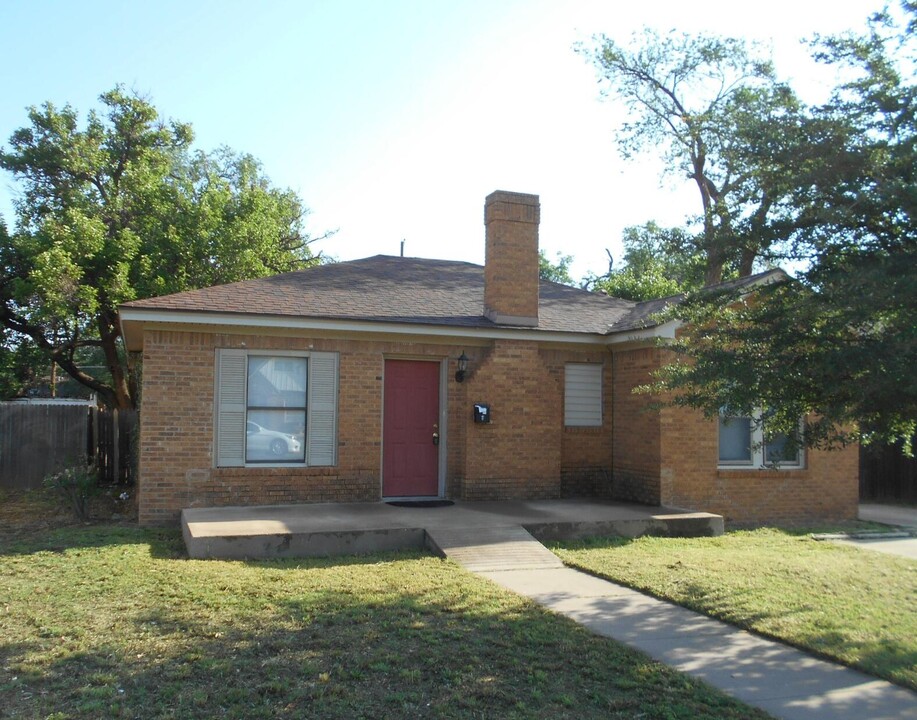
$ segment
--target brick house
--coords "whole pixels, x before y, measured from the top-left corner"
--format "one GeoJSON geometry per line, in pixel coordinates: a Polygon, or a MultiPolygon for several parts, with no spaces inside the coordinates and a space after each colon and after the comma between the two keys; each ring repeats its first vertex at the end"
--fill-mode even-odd
{"type": "MultiPolygon", "coordinates": [[[[672,336],[674,326],[653,324],[652,317],[663,301],[633,303],[538,279],[538,196],[497,191],[485,203],[486,266],[468,263],[380,256],[128,303],[120,308],[126,349],[144,352],[138,492],[141,524],[176,524],[181,508],[230,505],[374,501],[393,498],[524,499],[594,496],[710,511],[740,522],[853,518],[857,507],[857,449],[827,453],[808,451],[765,468],[780,442],[761,443],[754,423],[743,417],[711,421],[685,409],[648,410],[649,398],[630,392],[666,360],[655,339],[672,336]]],[[[766,274],[745,280],[750,285],[768,280],[766,274]]]]}

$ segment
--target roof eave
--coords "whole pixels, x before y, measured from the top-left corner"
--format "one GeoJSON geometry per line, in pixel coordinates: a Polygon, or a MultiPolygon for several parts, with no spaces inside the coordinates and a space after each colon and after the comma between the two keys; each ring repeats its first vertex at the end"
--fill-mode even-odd
{"type": "Polygon", "coordinates": [[[375,320],[336,319],[242,313],[199,312],[191,311],[133,308],[122,305],[120,313],[121,326],[126,348],[130,351],[143,350],[143,331],[149,326],[193,326],[211,329],[223,328],[227,329],[298,330],[321,332],[344,332],[373,335],[411,335],[433,337],[536,340],[544,342],[607,345],[607,337],[600,333],[555,331],[533,328],[500,326],[484,327],[375,320]]]}
{"type": "Polygon", "coordinates": [[[640,344],[658,340],[674,340],[678,329],[684,324],[679,320],[671,320],[663,323],[642,328],[615,332],[606,336],[607,345],[614,347],[623,345],[640,344]]]}

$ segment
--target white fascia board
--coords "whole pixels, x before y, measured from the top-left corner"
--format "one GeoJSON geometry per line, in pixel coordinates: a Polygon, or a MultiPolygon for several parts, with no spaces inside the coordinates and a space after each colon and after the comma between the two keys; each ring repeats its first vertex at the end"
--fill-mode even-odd
{"type": "Polygon", "coordinates": [[[637,330],[621,332],[608,337],[607,342],[610,345],[640,342],[657,339],[674,340],[678,329],[684,324],[679,320],[671,320],[662,324],[648,328],[637,330]]]}
{"type": "Polygon", "coordinates": [[[235,313],[206,313],[122,308],[120,314],[123,335],[128,336],[128,325],[154,323],[173,325],[201,325],[213,327],[234,327],[238,328],[329,331],[381,335],[415,335],[457,338],[508,339],[560,343],[606,345],[608,337],[595,333],[569,333],[521,328],[487,328],[359,320],[332,320],[316,318],[241,314],[235,313]]]}

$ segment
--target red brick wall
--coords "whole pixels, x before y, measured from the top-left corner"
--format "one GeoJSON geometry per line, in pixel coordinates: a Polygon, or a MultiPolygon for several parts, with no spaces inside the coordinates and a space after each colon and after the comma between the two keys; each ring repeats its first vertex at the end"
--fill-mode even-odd
{"type": "Polygon", "coordinates": [[[139,499],[141,524],[167,524],[175,522],[181,508],[226,505],[375,501],[381,497],[382,380],[385,356],[448,359],[445,495],[456,498],[560,497],[562,469],[573,474],[607,465],[610,456],[609,421],[602,432],[574,434],[568,439],[563,430],[563,361],[590,362],[602,356],[595,351],[552,353],[547,361],[534,343],[499,342],[487,347],[282,336],[273,337],[149,330],[145,336],[141,422],[139,499]],[[337,467],[213,468],[213,405],[215,349],[244,346],[249,349],[337,351],[341,354],[337,467]],[[472,424],[473,402],[490,402],[495,419],[490,427],[472,424]],[[471,359],[468,379],[462,384],[454,382],[455,358],[464,350],[471,359]]]}
{"type": "Polygon", "coordinates": [[[632,388],[649,381],[652,373],[667,357],[664,351],[655,348],[617,352],[614,356],[614,497],[722,514],[727,521],[738,523],[803,523],[815,520],[842,520],[856,517],[858,497],[858,450],[854,447],[832,452],[806,451],[804,468],[799,469],[718,469],[718,438],[716,421],[705,419],[700,412],[682,408],[665,408],[657,412],[646,408],[653,400],[652,396],[632,394],[632,388]]]}
{"type": "Polygon", "coordinates": [[[619,350],[612,358],[598,349],[541,349],[532,342],[498,341],[489,346],[449,345],[403,341],[376,342],[335,338],[217,334],[150,330],[145,337],[139,483],[140,521],[144,524],[172,524],[183,507],[304,502],[377,501],[381,496],[382,377],[385,355],[448,360],[445,496],[460,499],[551,498],[566,495],[612,495],[619,499],[677,506],[720,513],[735,522],[776,521],[783,522],[854,517],[857,503],[857,449],[833,453],[808,452],[805,470],[717,470],[716,424],[684,409],[647,410],[652,398],[631,393],[632,388],[647,381],[660,360],[658,349],[619,350]],[[250,349],[340,351],[339,463],[333,468],[213,468],[213,404],[215,348],[243,347],[250,349]],[[563,424],[563,381],[566,362],[603,362],[606,396],[602,428],[565,428],[563,424]],[[492,406],[493,422],[488,426],[472,424],[472,403],[485,401],[492,406]],[[455,358],[464,350],[470,358],[468,379],[462,384],[454,382],[455,358]]]}
{"type": "MultiPolygon", "coordinates": [[[[375,500],[380,496],[382,350],[357,342],[314,338],[268,337],[160,331],[145,333],[141,419],[139,502],[141,524],[174,523],[181,508],[200,506],[375,500]],[[250,349],[341,351],[339,409],[339,464],[332,468],[213,468],[213,408],[215,349],[245,346],[250,349]]],[[[409,343],[389,343],[384,351],[449,356],[450,348],[419,346],[409,343]]]]}
{"type": "Polygon", "coordinates": [[[534,325],[538,316],[539,284],[538,226],[540,215],[538,196],[516,193],[497,191],[487,197],[485,205],[486,247],[484,306],[487,316],[501,323],[500,316],[529,319],[534,325]]]}
{"type": "Polygon", "coordinates": [[[670,408],[663,411],[662,500],[665,505],[691,508],[721,514],[728,522],[795,524],[817,521],[847,520],[856,518],[858,499],[858,447],[852,447],[830,452],[809,450],[804,451],[804,468],[797,469],[717,469],[718,447],[716,421],[704,419],[701,413],[681,408],[670,408]]]}
{"type": "Polygon", "coordinates": [[[659,479],[661,430],[659,413],[649,408],[652,400],[649,396],[634,394],[633,389],[652,380],[650,373],[659,366],[659,352],[655,347],[615,352],[613,356],[613,424],[614,472],[613,485],[615,498],[656,505],[660,504],[660,490],[659,479]]]}
{"type": "Polygon", "coordinates": [[[562,402],[562,386],[542,360],[537,345],[532,342],[496,341],[493,346],[476,361],[463,386],[469,415],[473,403],[482,402],[490,404],[493,421],[489,424],[469,424],[465,431],[464,471],[461,486],[461,497],[468,499],[543,498],[560,497],[562,402]]]}
{"type": "Polygon", "coordinates": [[[612,433],[612,365],[609,353],[604,348],[588,352],[574,352],[559,350],[543,350],[541,354],[551,373],[560,385],[561,401],[563,397],[565,365],[569,363],[590,363],[603,365],[602,389],[603,393],[603,421],[601,427],[563,427],[563,409],[561,413],[562,436],[561,447],[561,495],[569,497],[612,497],[612,477],[611,473],[613,452],[612,433]]]}

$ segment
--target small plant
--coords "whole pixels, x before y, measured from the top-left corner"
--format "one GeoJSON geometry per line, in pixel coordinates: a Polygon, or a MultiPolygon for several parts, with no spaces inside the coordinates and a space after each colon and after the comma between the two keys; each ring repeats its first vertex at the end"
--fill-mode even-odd
{"type": "Polygon", "coordinates": [[[89,517],[89,503],[91,498],[99,492],[98,471],[95,465],[90,463],[66,467],[60,471],[45,477],[43,483],[45,487],[59,496],[64,503],[68,505],[79,519],[86,521],[89,517]]]}

